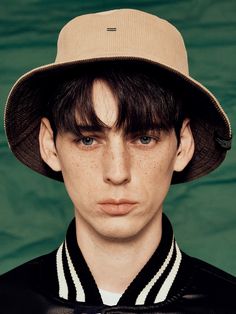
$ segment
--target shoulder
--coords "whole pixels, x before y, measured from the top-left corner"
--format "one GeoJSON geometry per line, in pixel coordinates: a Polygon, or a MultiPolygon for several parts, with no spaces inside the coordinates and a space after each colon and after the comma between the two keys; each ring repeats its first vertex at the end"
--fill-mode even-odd
{"type": "Polygon", "coordinates": [[[229,307],[234,309],[236,314],[236,303],[235,299],[236,293],[236,277],[208,263],[196,258],[185,255],[191,270],[191,277],[190,284],[188,288],[184,297],[186,299],[191,299],[198,300],[209,305],[212,304],[213,307],[220,308],[224,309],[229,307]]]}
{"type": "Polygon", "coordinates": [[[12,287],[12,286],[29,287],[37,289],[37,287],[42,278],[42,272],[45,264],[50,265],[52,262],[54,258],[55,253],[53,251],[52,253],[41,256],[31,260],[15,268],[0,276],[0,294],[2,291],[3,286],[5,288],[9,286],[12,287]]]}
{"type": "Polygon", "coordinates": [[[213,287],[216,288],[213,290],[220,290],[222,294],[224,289],[228,290],[226,291],[232,290],[235,294],[236,290],[236,277],[206,262],[196,258],[191,257],[192,261],[192,262],[196,271],[197,276],[199,284],[205,283],[204,284],[206,287],[211,286],[212,289],[214,284],[217,284],[213,287]]]}
{"type": "MultiPolygon", "coordinates": [[[[9,314],[37,314],[48,313],[48,309],[50,308],[51,313],[58,313],[52,310],[59,307],[63,309],[64,305],[61,301],[54,298],[52,293],[57,287],[55,260],[56,253],[54,252],[38,257],[15,268],[0,276],[0,313],[9,314]]],[[[65,309],[63,313],[67,314],[71,313],[68,308],[68,304],[66,304],[65,309]]]]}

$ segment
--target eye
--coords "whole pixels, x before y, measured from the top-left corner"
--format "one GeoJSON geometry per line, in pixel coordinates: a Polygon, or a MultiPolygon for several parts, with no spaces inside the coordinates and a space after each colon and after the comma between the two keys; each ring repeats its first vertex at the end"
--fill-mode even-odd
{"type": "Polygon", "coordinates": [[[95,139],[93,137],[87,136],[81,136],[83,137],[76,138],[75,137],[74,142],[80,146],[92,146],[92,143],[93,145],[95,139]]]}
{"type": "Polygon", "coordinates": [[[94,140],[93,138],[89,137],[84,137],[80,139],[80,143],[81,141],[84,145],[88,146],[92,145],[92,144],[94,140]]]}
{"type": "Polygon", "coordinates": [[[93,143],[94,139],[92,137],[86,136],[87,137],[83,137],[81,140],[84,145],[91,145],[93,143]]]}
{"type": "Polygon", "coordinates": [[[139,138],[142,144],[149,144],[153,138],[149,136],[143,136],[139,137],[139,138]]]}

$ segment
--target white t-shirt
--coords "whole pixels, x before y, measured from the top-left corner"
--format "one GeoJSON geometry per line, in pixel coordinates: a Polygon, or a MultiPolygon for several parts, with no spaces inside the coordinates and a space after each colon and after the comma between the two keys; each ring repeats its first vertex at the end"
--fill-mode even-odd
{"type": "Polygon", "coordinates": [[[99,291],[101,295],[103,302],[106,305],[115,305],[117,304],[119,300],[122,295],[121,293],[115,293],[108,291],[100,289],[99,290],[99,291]]]}

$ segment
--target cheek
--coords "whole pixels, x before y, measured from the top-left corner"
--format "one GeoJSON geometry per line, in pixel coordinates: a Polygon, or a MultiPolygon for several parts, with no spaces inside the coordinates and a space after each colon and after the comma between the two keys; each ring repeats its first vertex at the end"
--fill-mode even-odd
{"type": "Polygon", "coordinates": [[[97,190],[99,186],[99,170],[100,168],[95,160],[91,160],[75,157],[71,156],[69,158],[62,160],[61,165],[65,186],[70,197],[73,203],[79,202],[86,198],[87,202],[91,197],[91,193],[97,190]]]}
{"type": "Polygon", "coordinates": [[[140,184],[142,187],[142,192],[145,192],[147,198],[154,199],[156,200],[160,198],[161,199],[165,196],[169,188],[173,172],[173,168],[174,164],[173,159],[165,158],[160,158],[161,153],[159,156],[153,156],[153,158],[148,158],[143,158],[136,161],[136,165],[134,168],[136,169],[135,174],[135,180],[138,180],[137,184],[140,184]]]}
{"type": "Polygon", "coordinates": [[[170,175],[172,175],[174,164],[174,158],[170,159],[168,155],[167,154],[163,155],[160,151],[159,154],[157,154],[151,158],[145,158],[145,156],[142,158],[137,159],[135,163],[135,168],[140,178],[142,177],[151,182],[155,182],[155,178],[157,180],[160,178],[165,179],[166,177],[167,181],[170,175]]]}

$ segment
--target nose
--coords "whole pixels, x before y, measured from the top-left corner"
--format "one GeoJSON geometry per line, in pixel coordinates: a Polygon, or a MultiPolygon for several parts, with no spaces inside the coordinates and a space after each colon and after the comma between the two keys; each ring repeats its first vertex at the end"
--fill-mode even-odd
{"type": "Polygon", "coordinates": [[[119,141],[115,141],[111,144],[109,146],[104,153],[103,158],[103,176],[104,182],[115,185],[122,185],[126,184],[131,181],[130,162],[130,158],[128,150],[125,144],[122,140],[117,140],[119,141]]]}

